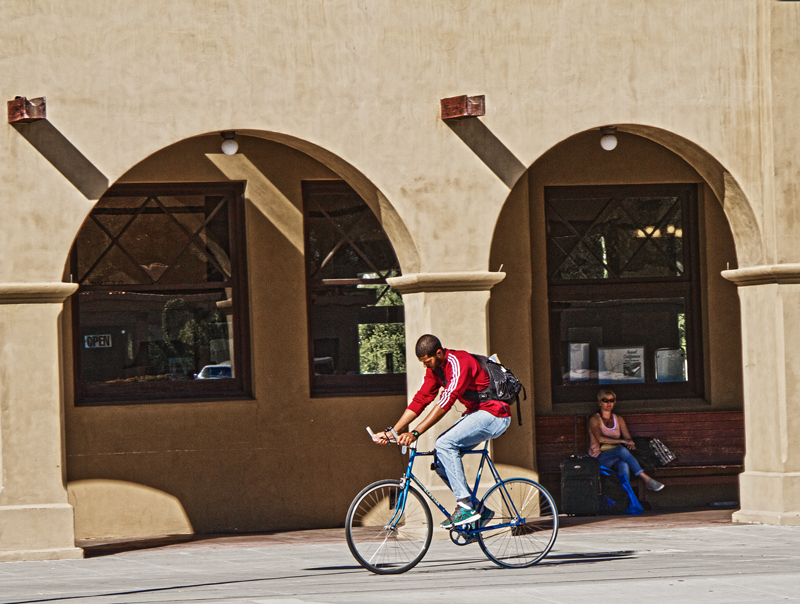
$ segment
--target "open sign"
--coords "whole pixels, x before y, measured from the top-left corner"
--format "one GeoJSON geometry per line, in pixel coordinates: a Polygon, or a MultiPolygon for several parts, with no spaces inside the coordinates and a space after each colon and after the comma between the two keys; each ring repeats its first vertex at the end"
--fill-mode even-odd
{"type": "Polygon", "coordinates": [[[85,348],[89,349],[100,348],[108,348],[112,347],[112,339],[110,334],[100,334],[96,335],[88,335],[84,336],[85,348]]]}

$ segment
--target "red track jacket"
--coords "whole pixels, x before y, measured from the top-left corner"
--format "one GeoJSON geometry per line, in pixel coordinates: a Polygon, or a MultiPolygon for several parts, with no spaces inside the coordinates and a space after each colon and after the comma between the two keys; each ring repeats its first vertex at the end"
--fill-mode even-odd
{"type": "Polygon", "coordinates": [[[407,407],[418,415],[434,400],[440,389],[444,388],[439,399],[438,405],[448,411],[458,399],[466,408],[465,414],[472,413],[479,410],[484,410],[498,417],[510,417],[509,405],[501,401],[492,400],[481,403],[476,403],[464,400],[462,396],[468,390],[474,390],[481,391],[488,387],[490,378],[469,352],[456,350],[446,350],[446,363],[439,369],[444,371],[444,380],[430,369],[426,369],[424,382],[407,407]]]}

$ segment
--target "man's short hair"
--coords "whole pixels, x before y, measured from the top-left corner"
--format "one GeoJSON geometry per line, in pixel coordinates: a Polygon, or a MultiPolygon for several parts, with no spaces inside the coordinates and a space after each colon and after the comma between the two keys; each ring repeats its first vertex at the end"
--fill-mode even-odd
{"type": "Polygon", "coordinates": [[[428,357],[434,356],[438,350],[443,349],[439,339],[435,336],[430,334],[425,334],[418,339],[415,347],[415,351],[417,358],[428,357]]]}

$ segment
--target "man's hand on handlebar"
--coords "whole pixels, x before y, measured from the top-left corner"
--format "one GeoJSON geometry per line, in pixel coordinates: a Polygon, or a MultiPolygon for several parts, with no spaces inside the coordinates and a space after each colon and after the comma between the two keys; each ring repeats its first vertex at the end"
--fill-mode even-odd
{"type": "Polygon", "coordinates": [[[395,431],[393,427],[386,428],[384,431],[376,433],[373,432],[370,427],[366,427],[367,431],[375,443],[381,444],[397,443],[399,436],[395,431]]]}
{"type": "Polygon", "coordinates": [[[383,431],[375,434],[373,439],[375,443],[385,445],[393,442],[391,435],[387,431],[383,431]]]}
{"type": "Polygon", "coordinates": [[[367,430],[375,443],[385,445],[385,444],[396,443],[404,447],[408,447],[418,439],[412,432],[407,432],[398,435],[395,431],[393,427],[388,428],[385,430],[374,434],[368,426],[367,430]]]}
{"type": "Polygon", "coordinates": [[[403,446],[409,446],[418,439],[410,432],[406,432],[399,435],[399,444],[403,446]]]}

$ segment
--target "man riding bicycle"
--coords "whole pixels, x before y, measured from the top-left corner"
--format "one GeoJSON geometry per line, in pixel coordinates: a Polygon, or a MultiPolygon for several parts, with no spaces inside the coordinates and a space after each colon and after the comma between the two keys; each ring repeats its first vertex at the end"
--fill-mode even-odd
{"type": "MultiPolygon", "coordinates": [[[[478,521],[482,525],[489,521],[494,514],[490,509],[478,510],[478,501],[472,498],[461,460],[463,453],[476,447],[480,443],[501,436],[510,424],[509,405],[499,400],[477,401],[476,393],[488,389],[491,379],[471,354],[464,351],[444,349],[436,336],[425,334],[418,339],[415,349],[416,355],[426,368],[424,382],[394,427],[401,445],[408,446],[439,421],[458,399],[467,409],[453,426],[439,436],[435,444],[437,473],[454,493],[457,503],[456,510],[440,527],[448,529],[478,521]],[[404,431],[436,397],[442,387],[438,402],[413,431],[404,431]]],[[[381,444],[390,442],[388,432],[375,434],[375,441],[381,444]]]]}

